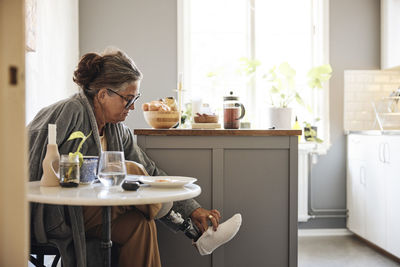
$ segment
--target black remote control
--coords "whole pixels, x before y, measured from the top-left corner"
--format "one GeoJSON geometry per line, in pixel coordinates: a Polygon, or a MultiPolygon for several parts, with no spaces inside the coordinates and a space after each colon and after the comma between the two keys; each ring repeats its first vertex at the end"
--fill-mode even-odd
{"type": "Polygon", "coordinates": [[[125,190],[130,191],[136,191],[140,186],[139,182],[135,181],[132,181],[126,180],[122,183],[121,187],[125,190]]]}

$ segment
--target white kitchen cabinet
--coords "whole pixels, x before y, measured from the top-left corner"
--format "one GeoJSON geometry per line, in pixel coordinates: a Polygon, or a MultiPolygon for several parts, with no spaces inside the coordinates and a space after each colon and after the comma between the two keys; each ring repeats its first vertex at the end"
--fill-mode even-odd
{"type": "Polygon", "coordinates": [[[386,217],[385,213],[386,207],[386,202],[384,197],[385,193],[385,176],[382,171],[384,168],[383,151],[385,143],[384,144],[383,136],[365,136],[363,147],[365,148],[369,148],[369,152],[363,155],[366,159],[365,188],[365,210],[366,214],[365,221],[365,233],[366,239],[383,248],[386,246],[386,237],[385,233],[386,223],[386,217]]]}
{"type": "Polygon", "coordinates": [[[400,211],[399,207],[400,201],[400,136],[387,136],[387,137],[384,149],[384,157],[386,162],[385,171],[385,175],[387,179],[386,195],[386,209],[387,221],[386,225],[387,235],[387,250],[391,253],[400,258],[400,211]]]}
{"type": "Polygon", "coordinates": [[[365,197],[365,177],[366,165],[365,161],[360,160],[356,159],[352,159],[348,161],[347,177],[348,175],[347,184],[347,198],[348,216],[347,225],[348,229],[357,234],[361,236],[365,236],[365,197]]]}
{"type": "Polygon", "coordinates": [[[349,134],[347,140],[347,148],[348,146],[347,153],[347,159],[362,159],[365,157],[365,153],[368,151],[364,151],[366,147],[365,144],[365,140],[369,136],[357,134],[349,134]]]}
{"type": "Polygon", "coordinates": [[[392,68],[400,66],[400,50],[398,49],[400,46],[400,0],[381,0],[381,68],[384,69],[392,68]]]}
{"type": "Polygon", "coordinates": [[[372,135],[350,134],[348,137],[347,170],[347,196],[348,218],[347,225],[348,229],[360,236],[400,258],[400,211],[398,207],[400,200],[400,135],[372,135]]]}

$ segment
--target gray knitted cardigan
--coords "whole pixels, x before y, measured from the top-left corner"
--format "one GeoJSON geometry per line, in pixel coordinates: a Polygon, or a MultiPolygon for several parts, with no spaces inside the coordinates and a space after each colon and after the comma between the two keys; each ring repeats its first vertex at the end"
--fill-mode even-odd
{"type": "MultiPolygon", "coordinates": [[[[57,124],[57,136],[56,140],[60,154],[67,154],[76,150],[80,140],[66,141],[70,134],[75,131],[81,131],[86,135],[93,131],[93,133],[84,144],[81,150],[82,154],[88,156],[98,156],[101,151],[100,138],[93,110],[93,102],[81,91],[67,99],[58,102],[41,110],[28,126],[30,181],[37,181],[41,179],[42,173],[42,161],[45,157],[48,140],[48,124],[57,124]]],[[[88,251],[94,249],[86,248],[84,224],[81,206],[66,206],[31,203],[31,233],[38,243],[55,243],[61,254],[64,267],[75,266],[81,267],[86,266],[96,266],[99,252],[88,251]]],[[[125,159],[141,163],[150,175],[166,175],[166,173],[157,167],[153,161],[146,155],[136,143],[132,131],[122,123],[113,124],[109,123],[104,127],[109,151],[124,151],[125,159]]],[[[173,209],[181,213],[185,217],[189,217],[192,212],[200,206],[194,199],[183,201],[175,202],[173,209]]]]}

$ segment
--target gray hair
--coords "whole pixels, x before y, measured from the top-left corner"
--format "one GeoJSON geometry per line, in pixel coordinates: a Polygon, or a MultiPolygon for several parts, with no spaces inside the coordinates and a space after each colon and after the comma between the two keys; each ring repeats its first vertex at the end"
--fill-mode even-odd
{"type": "Polygon", "coordinates": [[[73,81],[81,87],[87,96],[93,98],[101,88],[110,88],[116,91],[120,91],[123,85],[131,83],[142,79],[143,75],[137,67],[134,62],[127,54],[120,50],[116,49],[107,49],[102,54],[94,53],[88,53],[83,55],[74,73],[73,81]]]}

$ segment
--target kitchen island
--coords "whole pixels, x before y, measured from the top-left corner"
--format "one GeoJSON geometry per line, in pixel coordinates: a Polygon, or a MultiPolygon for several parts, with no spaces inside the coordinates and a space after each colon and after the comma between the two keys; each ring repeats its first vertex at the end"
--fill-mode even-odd
{"type": "Polygon", "coordinates": [[[136,129],[137,143],[158,165],[170,175],[175,175],[196,177],[203,193],[196,199],[204,208],[210,209],[214,208],[220,210],[224,221],[236,213],[241,213],[243,220],[242,227],[234,239],[218,249],[210,256],[200,256],[187,238],[182,234],[175,234],[169,231],[160,223],[158,227],[158,233],[162,266],[167,267],[204,267],[209,266],[218,267],[227,266],[231,267],[256,266],[297,266],[297,192],[298,136],[302,132],[298,130],[208,130],[177,129],[136,129]]]}

